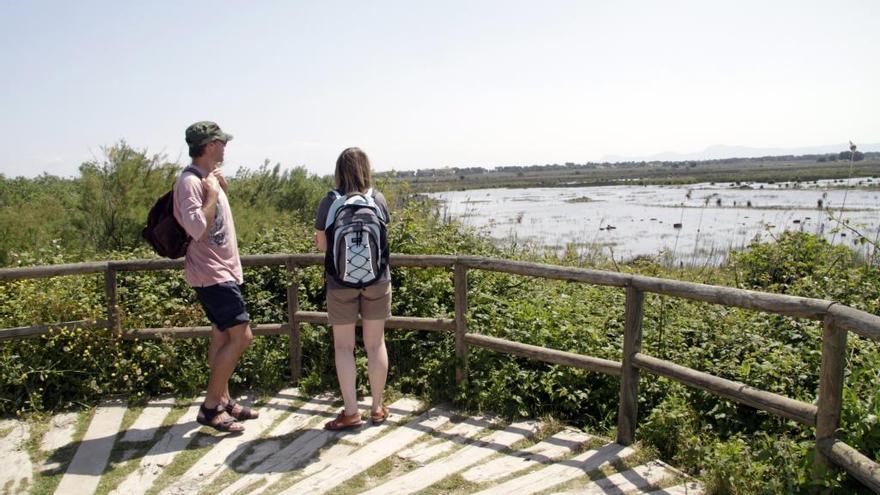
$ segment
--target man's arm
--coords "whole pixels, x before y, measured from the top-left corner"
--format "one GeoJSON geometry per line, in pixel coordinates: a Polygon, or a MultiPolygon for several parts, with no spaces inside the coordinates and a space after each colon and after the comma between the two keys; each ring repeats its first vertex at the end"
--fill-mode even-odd
{"type": "Polygon", "coordinates": [[[182,180],[175,193],[175,200],[177,204],[178,221],[190,237],[194,239],[202,239],[210,230],[213,225],[219,192],[219,185],[215,177],[210,175],[204,179],[199,180],[195,177],[187,177],[182,180]]]}
{"type": "Polygon", "coordinates": [[[220,184],[216,176],[212,173],[202,180],[202,184],[206,192],[206,198],[201,209],[206,221],[206,227],[200,239],[207,235],[211,230],[213,226],[216,213],[217,204],[220,188],[220,184]]]}

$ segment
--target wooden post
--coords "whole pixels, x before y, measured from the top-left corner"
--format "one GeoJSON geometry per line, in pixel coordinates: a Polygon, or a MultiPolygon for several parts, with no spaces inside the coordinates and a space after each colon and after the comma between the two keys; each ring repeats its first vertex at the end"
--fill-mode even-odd
{"type": "Polygon", "coordinates": [[[288,321],[289,331],[289,358],[291,375],[291,379],[294,384],[298,383],[302,376],[302,346],[300,330],[300,324],[296,315],[299,309],[298,292],[298,288],[299,280],[296,266],[292,261],[288,260],[285,264],[287,269],[289,281],[287,288],[288,321]]]}
{"type": "Polygon", "coordinates": [[[617,443],[623,445],[631,445],[634,441],[638,407],[638,395],[639,369],[633,364],[633,356],[641,351],[644,293],[631,286],[627,286],[626,293],[625,327],[620,385],[617,443]]]}
{"type": "Polygon", "coordinates": [[[107,310],[108,329],[111,329],[113,337],[121,337],[121,323],[119,317],[116,270],[108,267],[104,273],[104,282],[107,310]]]}
{"type": "Polygon", "coordinates": [[[458,386],[462,385],[467,373],[467,362],[468,346],[465,340],[465,336],[467,332],[466,314],[468,309],[468,302],[467,293],[468,289],[467,276],[467,268],[457,262],[454,266],[455,315],[455,346],[456,364],[455,381],[458,386]]]}
{"type": "Polygon", "coordinates": [[[822,359],[817,409],[816,428],[816,452],[814,466],[814,473],[818,477],[834,464],[819,448],[819,442],[828,439],[833,440],[839,424],[842,401],[846,346],[848,330],[834,325],[832,316],[826,315],[823,322],[822,359]]]}

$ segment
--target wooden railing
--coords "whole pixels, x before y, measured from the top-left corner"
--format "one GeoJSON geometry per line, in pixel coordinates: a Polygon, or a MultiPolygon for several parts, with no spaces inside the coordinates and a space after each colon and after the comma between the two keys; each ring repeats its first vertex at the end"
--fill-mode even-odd
{"type": "MultiPolygon", "coordinates": [[[[391,265],[402,267],[441,267],[453,270],[455,298],[454,319],[393,316],[387,322],[386,327],[454,332],[456,364],[455,380],[459,384],[467,375],[467,360],[469,345],[621,377],[617,442],[626,446],[634,442],[638,413],[639,375],[644,370],[749,406],[814,427],[816,440],[816,470],[837,464],[876,493],[880,493],[880,465],[834,437],[840,418],[847,336],[852,331],[865,338],[880,342],[880,317],[830,301],[752,291],[620,273],[469,256],[391,255],[391,265]],[[817,404],[806,403],[682,366],[641,352],[643,308],[646,292],[660,295],[823,321],[822,362],[817,404]],[[468,271],[472,269],[617,287],[626,290],[625,324],[622,363],[468,332],[466,315],[468,307],[468,271]]],[[[40,336],[62,326],[102,327],[111,329],[115,336],[123,338],[184,338],[210,336],[210,327],[188,327],[131,329],[123,327],[118,310],[117,272],[181,269],[183,260],[132,260],[0,269],[0,281],[82,274],[104,274],[107,307],[106,320],[66,322],[0,330],[0,340],[40,336]]],[[[283,266],[291,275],[287,291],[288,323],[267,323],[252,325],[255,335],[289,334],[291,375],[294,383],[302,377],[302,347],[299,327],[304,323],[327,324],[327,313],[299,310],[297,272],[304,267],[323,264],[323,256],[316,254],[242,256],[242,264],[247,267],[283,266]]]]}

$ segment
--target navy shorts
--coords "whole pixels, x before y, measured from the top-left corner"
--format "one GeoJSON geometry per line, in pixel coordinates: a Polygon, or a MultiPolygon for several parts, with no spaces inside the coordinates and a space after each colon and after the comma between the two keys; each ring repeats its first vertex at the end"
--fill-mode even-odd
{"type": "Polygon", "coordinates": [[[233,280],[206,287],[194,287],[198,297],[209,320],[221,331],[250,321],[250,317],[246,310],[240,287],[233,280]]]}

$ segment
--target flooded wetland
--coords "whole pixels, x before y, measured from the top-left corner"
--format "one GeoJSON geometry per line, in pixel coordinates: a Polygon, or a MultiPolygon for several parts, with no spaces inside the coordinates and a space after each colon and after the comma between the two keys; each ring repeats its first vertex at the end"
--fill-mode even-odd
{"type": "Polygon", "coordinates": [[[667,261],[686,265],[717,264],[723,261],[730,250],[743,248],[755,238],[769,238],[787,230],[799,230],[820,235],[837,244],[847,244],[862,250],[867,244],[859,244],[859,233],[873,241],[880,235],[880,181],[872,177],[804,182],[761,183],[757,182],[709,183],[679,185],[625,185],[563,188],[491,189],[440,192],[428,195],[440,202],[441,213],[487,233],[501,245],[517,244],[557,250],[576,249],[580,254],[612,256],[619,261],[641,256],[664,256],[667,261]]]}

